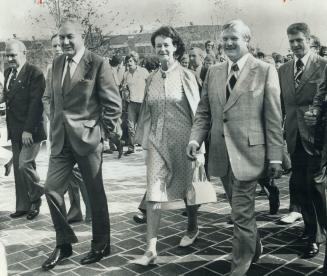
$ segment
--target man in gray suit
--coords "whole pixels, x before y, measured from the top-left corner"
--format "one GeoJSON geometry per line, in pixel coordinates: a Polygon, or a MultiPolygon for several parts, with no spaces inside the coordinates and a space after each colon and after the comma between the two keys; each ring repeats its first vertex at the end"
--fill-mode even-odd
{"type": "Polygon", "coordinates": [[[285,112],[286,114],[285,124],[286,140],[291,159],[292,167],[292,180],[290,183],[290,195],[297,198],[297,202],[300,204],[302,216],[304,221],[304,231],[301,239],[307,244],[304,250],[304,258],[313,258],[319,251],[319,244],[325,241],[324,222],[327,218],[322,212],[325,208],[324,203],[326,199],[325,194],[325,183],[316,183],[315,179],[321,172],[321,151],[315,147],[314,128],[306,124],[304,117],[305,112],[309,110],[309,106],[313,104],[313,99],[317,91],[318,85],[321,80],[323,70],[327,64],[327,60],[320,57],[310,50],[310,30],[306,23],[294,23],[288,27],[287,33],[291,49],[294,54],[294,60],[288,62],[281,66],[279,70],[280,83],[285,112]]]}
{"type": "Polygon", "coordinates": [[[280,96],[280,91],[276,69],[271,65],[254,58],[249,52],[248,47],[251,36],[250,28],[238,19],[224,25],[222,29],[222,35],[224,50],[228,58],[225,62],[210,67],[203,85],[202,96],[195,117],[187,150],[188,157],[194,160],[198,149],[206,138],[209,131],[211,131],[209,151],[208,171],[209,175],[220,177],[232,207],[232,218],[234,222],[234,235],[232,253],[231,276],[244,276],[252,263],[257,261],[262,252],[262,246],[257,229],[255,217],[255,192],[258,178],[263,174],[265,161],[268,160],[268,172],[270,177],[279,178],[282,172],[281,164],[283,148],[280,96]]]}
{"type": "Polygon", "coordinates": [[[81,264],[88,264],[93,263],[110,254],[110,230],[107,200],[103,185],[102,170],[102,158],[104,131],[108,135],[114,130],[121,115],[121,100],[118,89],[114,82],[108,63],[101,57],[85,49],[82,36],[84,32],[82,26],[74,21],[66,21],[61,24],[58,34],[64,54],[54,60],[52,70],[52,90],[50,102],[51,152],[47,177],[45,185],[45,191],[52,219],[56,233],[56,247],[51,255],[42,265],[44,270],[49,270],[56,266],[60,260],[69,257],[72,253],[72,243],[78,242],[73,230],[67,222],[66,211],[63,202],[63,196],[67,188],[67,179],[71,176],[73,167],[77,163],[87,190],[92,214],[92,240],[90,252],[81,260],[81,264]]]}

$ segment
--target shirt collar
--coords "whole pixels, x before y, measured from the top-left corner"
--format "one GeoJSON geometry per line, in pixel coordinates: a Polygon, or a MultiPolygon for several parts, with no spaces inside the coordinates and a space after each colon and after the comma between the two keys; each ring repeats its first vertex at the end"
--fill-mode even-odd
{"type": "MultiPolygon", "coordinates": [[[[72,57],[72,61],[76,64],[78,64],[82,58],[85,52],[85,47],[83,47],[72,57]]],[[[67,59],[69,57],[66,57],[66,61],[67,59]]]]}
{"type": "MultiPolygon", "coordinates": [[[[302,63],[303,61],[304,67],[305,67],[311,54],[312,54],[311,50],[309,50],[305,56],[301,58],[302,63]]],[[[296,70],[296,64],[297,60],[299,60],[299,58],[297,58],[295,55],[294,58],[294,67],[296,70]]]]}
{"type": "MultiPolygon", "coordinates": [[[[247,60],[250,55],[250,53],[247,53],[244,55],[236,62],[238,66],[239,70],[239,72],[241,72],[247,60]]],[[[227,57],[228,63],[228,74],[230,73],[232,65],[235,63],[233,62],[228,58],[227,57]]]]}

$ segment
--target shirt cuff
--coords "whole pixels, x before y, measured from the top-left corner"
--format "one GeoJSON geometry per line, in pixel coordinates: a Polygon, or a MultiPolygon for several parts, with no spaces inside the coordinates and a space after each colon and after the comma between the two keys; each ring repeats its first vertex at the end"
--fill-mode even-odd
{"type": "Polygon", "coordinates": [[[189,144],[193,144],[196,145],[199,149],[200,145],[199,144],[196,140],[191,140],[189,143],[189,144]]]}
{"type": "Polygon", "coordinates": [[[269,163],[272,164],[282,164],[282,161],[278,160],[270,160],[269,163]]]}

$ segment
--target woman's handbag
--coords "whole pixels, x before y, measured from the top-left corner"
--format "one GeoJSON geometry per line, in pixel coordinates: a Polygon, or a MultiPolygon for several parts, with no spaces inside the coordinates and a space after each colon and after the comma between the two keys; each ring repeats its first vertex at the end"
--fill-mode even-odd
{"type": "Polygon", "coordinates": [[[193,179],[191,187],[188,189],[186,197],[187,199],[187,205],[197,205],[206,203],[217,202],[217,199],[216,192],[212,184],[207,179],[203,163],[196,160],[194,163],[193,179]]]}

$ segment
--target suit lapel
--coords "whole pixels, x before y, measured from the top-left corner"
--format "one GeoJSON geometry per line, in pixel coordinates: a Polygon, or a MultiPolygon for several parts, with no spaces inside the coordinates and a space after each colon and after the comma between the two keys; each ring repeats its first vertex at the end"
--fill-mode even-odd
{"type": "MultiPolygon", "coordinates": [[[[23,81],[26,73],[27,63],[25,63],[18,74],[15,81],[12,86],[11,91],[8,92],[8,101],[10,101],[15,95],[18,91],[19,90],[18,88],[19,86],[23,81]]],[[[9,78],[10,74],[10,72],[8,76],[9,78]]],[[[7,81],[9,81],[8,78],[7,81]]]]}
{"type": "Polygon", "coordinates": [[[62,89],[63,73],[66,59],[67,58],[63,55],[58,58],[57,64],[58,65],[53,68],[52,77],[54,93],[55,95],[59,95],[61,96],[63,92],[62,89]],[[57,77],[58,76],[60,77],[57,77]],[[56,92],[57,91],[59,92],[56,92]]]}
{"type": "Polygon", "coordinates": [[[224,112],[226,111],[234,105],[237,100],[243,93],[247,93],[248,92],[253,81],[253,79],[256,73],[256,69],[257,65],[255,61],[255,57],[249,56],[240,74],[232,92],[231,93],[229,98],[224,107],[224,112]]]}
{"type": "Polygon", "coordinates": [[[91,56],[90,54],[86,49],[85,52],[83,56],[78,64],[74,73],[71,80],[71,84],[70,89],[66,92],[69,93],[80,80],[84,79],[84,77],[87,73],[91,67],[90,65],[91,61],[91,56]]]}
{"type": "Polygon", "coordinates": [[[215,85],[213,86],[217,88],[217,92],[218,98],[222,106],[224,106],[226,102],[226,85],[227,79],[228,65],[227,61],[220,65],[222,66],[217,67],[214,78],[215,85]]]}
{"type": "Polygon", "coordinates": [[[284,76],[280,76],[286,80],[288,80],[287,83],[288,86],[290,91],[295,95],[296,93],[295,87],[294,74],[294,60],[291,60],[293,61],[287,63],[285,66],[285,70],[282,72],[284,76]]]}
{"type": "Polygon", "coordinates": [[[301,78],[299,85],[296,90],[296,92],[297,94],[308,81],[311,77],[319,68],[319,64],[316,62],[317,58],[314,54],[311,54],[308,59],[308,61],[305,67],[305,69],[301,78]]]}

